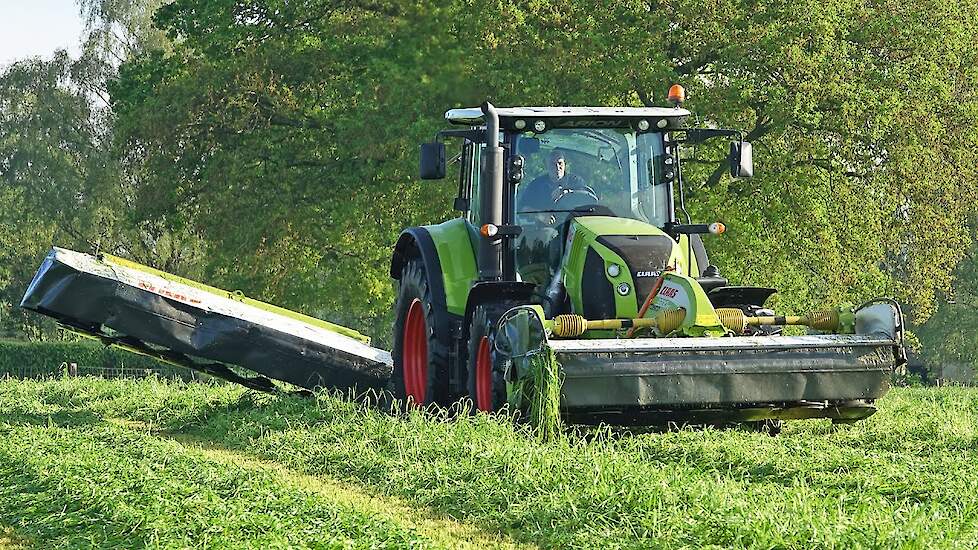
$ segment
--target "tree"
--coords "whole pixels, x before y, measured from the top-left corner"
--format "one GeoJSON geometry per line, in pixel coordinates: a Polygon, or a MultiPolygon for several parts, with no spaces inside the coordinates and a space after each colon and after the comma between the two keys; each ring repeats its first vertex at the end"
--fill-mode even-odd
{"type": "Polygon", "coordinates": [[[417,144],[433,135],[445,106],[457,101],[455,84],[460,81],[451,43],[444,34],[450,12],[407,4],[347,4],[318,1],[292,2],[199,2],[182,0],[161,8],[156,19],[176,46],[171,54],[151,52],[125,64],[111,94],[125,148],[140,160],[141,181],[135,203],[140,219],[167,219],[171,227],[187,227],[207,245],[201,276],[214,283],[382,335],[390,303],[389,257],[397,233],[406,225],[430,222],[447,215],[453,188],[414,184],[417,144]]]}
{"type": "MultiPolygon", "coordinates": [[[[35,58],[20,60],[0,71],[0,237],[0,290],[0,333],[10,334],[22,329],[40,336],[37,317],[26,317],[15,309],[42,256],[52,244],[90,251],[100,250],[118,253],[136,249],[142,241],[140,231],[127,218],[128,197],[125,177],[112,145],[113,117],[108,105],[106,82],[115,75],[115,64],[138,50],[144,28],[130,24],[160,2],[118,2],[108,0],[81,2],[89,23],[83,56],[73,60],[63,51],[56,52],[51,60],[35,58]],[[108,34],[125,41],[125,45],[107,39],[108,34]]],[[[157,49],[163,43],[155,37],[151,42],[157,49]]]]}
{"type": "MultiPolygon", "coordinates": [[[[978,371],[978,247],[974,242],[955,271],[955,284],[952,291],[941,295],[935,314],[924,323],[914,328],[921,345],[921,355],[932,376],[944,377],[945,367],[951,367],[960,372],[970,372],[973,378],[978,371]]],[[[974,228],[976,225],[973,220],[969,227],[974,228]]]]}
{"type": "Polygon", "coordinates": [[[649,104],[671,81],[685,84],[699,124],[743,128],[755,145],[758,178],[735,182],[723,176],[722,147],[701,146],[687,162],[687,204],[695,218],[727,221],[729,235],[710,244],[716,262],[732,280],[781,288],[779,308],[792,311],[895,292],[923,320],[933,311],[935,293],[949,287],[953,269],[970,239],[962,224],[976,204],[971,186],[954,185],[955,177],[974,179],[974,29],[965,7],[827,3],[756,4],[749,10],[732,1],[708,5],[671,2],[614,3],[597,10],[589,3],[370,3],[178,0],[159,9],[156,21],[175,45],[170,52],[146,52],[124,66],[112,92],[127,150],[140,161],[136,206],[141,219],[161,219],[202,238],[208,254],[201,274],[215,282],[364,328],[384,318],[390,299],[386,269],[390,247],[400,227],[444,218],[453,188],[414,184],[415,145],[432,134],[445,108],[490,98],[501,104],[649,104]]]}
{"type": "Polygon", "coordinates": [[[341,2],[322,0],[148,0],[135,4],[110,0],[83,0],[92,29],[84,61],[23,65],[6,76],[8,103],[0,103],[7,130],[0,151],[29,152],[32,161],[6,173],[11,184],[3,197],[51,224],[52,240],[84,248],[100,245],[149,264],[382,335],[392,297],[387,269],[391,247],[400,229],[449,217],[453,183],[422,184],[415,179],[417,143],[431,138],[445,109],[491,99],[498,104],[663,104],[658,94],[675,81],[686,86],[695,124],[742,129],[755,146],[756,178],[736,181],[724,175],[724,143],[688,148],[685,165],[687,206],[693,219],[725,221],[729,234],[708,243],[715,262],[733,282],[780,288],[776,307],[786,312],[892,293],[908,304],[918,322],[928,317],[954,281],[954,268],[972,244],[967,222],[976,210],[976,97],[976,7],[965,5],[820,2],[766,3],[609,2],[598,8],[587,2],[341,2]]]}
{"type": "Polygon", "coordinates": [[[598,9],[587,3],[516,2],[496,4],[490,16],[483,17],[477,57],[489,61],[492,88],[509,102],[653,104],[653,95],[673,81],[686,86],[698,124],[743,129],[755,145],[756,178],[737,182],[723,176],[722,148],[701,147],[687,164],[687,202],[695,218],[727,221],[728,235],[711,243],[714,258],[732,280],[779,287],[781,308],[798,309],[892,293],[907,302],[918,319],[925,319],[934,309],[935,295],[950,288],[953,270],[971,240],[965,222],[976,205],[974,186],[958,183],[975,179],[976,74],[975,7],[936,2],[916,4],[821,2],[768,3],[648,1],[611,4],[598,9]]]}

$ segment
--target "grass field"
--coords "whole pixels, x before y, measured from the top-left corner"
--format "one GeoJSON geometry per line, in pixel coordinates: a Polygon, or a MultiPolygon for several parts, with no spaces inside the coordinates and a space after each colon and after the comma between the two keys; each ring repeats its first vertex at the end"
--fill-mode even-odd
{"type": "Polygon", "coordinates": [[[228,547],[416,547],[845,548],[903,547],[974,548],[978,545],[978,391],[961,388],[894,389],[881,403],[881,412],[860,424],[834,428],[826,421],[791,422],[778,438],[747,431],[709,429],[640,434],[607,431],[570,434],[554,443],[540,443],[517,425],[483,416],[446,421],[417,413],[398,418],[335,398],[310,399],[259,395],[231,386],[184,385],[176,382],[81,379],[0,382],[0,548],[187,546],[228,547]]]}

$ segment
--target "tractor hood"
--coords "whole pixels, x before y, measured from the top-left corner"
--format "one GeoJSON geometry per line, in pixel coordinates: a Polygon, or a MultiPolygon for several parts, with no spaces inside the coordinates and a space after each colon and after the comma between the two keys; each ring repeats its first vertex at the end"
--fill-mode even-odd
{"type": "Polygon", "coordinates": [[[603,216],[581,216],[573,219],[570,223],[563,266],[564,282],[570,299],[572,311],[590,319],[629,318],[637,316],[638,310],[661,271],[667,266],[674,266],[679,273],[688,273],[689,269],[681,248],[675,240],[655,226],[632,219],[603,216]]]}

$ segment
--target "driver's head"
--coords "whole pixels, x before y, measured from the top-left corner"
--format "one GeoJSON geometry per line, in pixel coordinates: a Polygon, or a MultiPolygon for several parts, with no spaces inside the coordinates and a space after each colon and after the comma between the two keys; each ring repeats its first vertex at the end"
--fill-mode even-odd
{"type": "Polygon", "coordinates": [[[558,182],[566,175],[566,160],[563,152],[559,149],[554,149],[550,154],[548,160],[548,169],[552,182],[558,182]]]}

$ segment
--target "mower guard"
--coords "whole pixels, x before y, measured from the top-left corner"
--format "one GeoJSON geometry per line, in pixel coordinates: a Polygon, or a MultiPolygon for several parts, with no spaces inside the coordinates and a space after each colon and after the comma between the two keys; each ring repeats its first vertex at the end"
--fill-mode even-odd
{"type": "Polygon", "coordinates": [[[112,256],[97,257],[55,247],[45,258],[22,300],[21,307],[55,318],[62,326],[110,345],[211,374],[262,391],[276,388],[269,379],[284,381],[309,390],[320,388],[365,390],[384,388],[392,370],[390,353],[370,346],[369,339],[355,331],[244,297],[240,292],[227,292],[112,256]],[[253,377],[228,367],[233,364],[264,376],[253,377]]]}
{"type": "Polygon", "coordinates": [[[513,308],[501,318],[496,352],[510,358],[514,378],[530,371],[524,359],[543,353],[552,353],[561,377],[561,412],[572,423],[656,424],[669,421],[720,423],[774,419],[829,418],[844,422],[865,418],[875,412],[874,401],[887,393],[891,371],[903,361],[902,315],[894,304],[875,303],[860,308],[855,314],[855,334],[815,334],[800,336],[663,337],[561,340],[548,336],[540,311],[528,306],[513,308]]]}
{"type": "Polygon", "coordinates": [[[791,336],[708,338],[652,338],[629,340],[554,340],[549,342],[563,373],[562,405],[568,416],[625,421],[644,423],[660,417],[672,420],[735,421],[775,418],[801,418],[826,417],[852,421],[874,413],[873,401],[887,393],[890,374],[895,364],[895,341],[886,337],[855,335],[791,336]]]}

